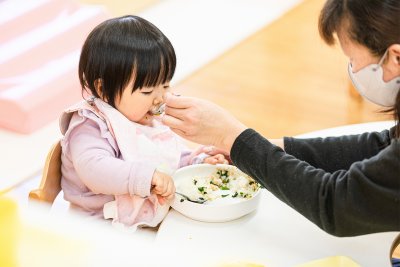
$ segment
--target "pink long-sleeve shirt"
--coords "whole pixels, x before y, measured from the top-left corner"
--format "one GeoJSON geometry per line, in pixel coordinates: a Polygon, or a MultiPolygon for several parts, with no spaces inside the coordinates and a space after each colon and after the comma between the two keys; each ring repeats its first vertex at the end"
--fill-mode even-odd
{"type": "MultiPolygon", "coordinates": [[[[95,216],[102,217],[104,204],[113,200],[115,195],[120,195],[127,194],[145,197],[150,195],[151,180],[158,163],[143,159],[138,158],[133,161],[127,161],[123,160],[118,146],[105,121],[89,110],[82,109],[73,113],[65,132],[65,136],[61,142],[62,148],[62,177],[61,184],[65,200],[69,201],[73,207],[95,216]]],[[[200,154],[198,150],[192,152],[182,145],[180,153],[180,158],[179,167],[200,162],[204,159],[204,154],[200,154]]]]}

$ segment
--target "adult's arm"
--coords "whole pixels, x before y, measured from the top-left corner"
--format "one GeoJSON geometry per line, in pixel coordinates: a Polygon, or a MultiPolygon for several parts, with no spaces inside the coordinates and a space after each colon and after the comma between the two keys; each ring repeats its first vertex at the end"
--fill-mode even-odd
{"type": "Polygon", "coordinates": [[[254,178],[276,196],[328,233],[338,236],[351,236],[379,232],[400,230],[400,140],[392,140],[391,144],[371,158],[353,163],[348,170],[340,170],[329,172],[315,167],[287,153],[280,148],[272,144],[252,129],[247,129],[238,136],[231,149],[231,156],[234,164],[254,178]]]}
{"type": "Polygon", "coordinates": [[[365,133],[357,135],[349,135],[336,137],[318,138],[303,139],[288,137],[284,138],[284,150],[288,153],[299,159],[306,161],[311,165],[329,172],[343,169],[347,170],[355,162],[367,159],[377,154],[383,149],[389,145],[394,134],[394,127],[390,130],[385,130],[381,132],[377,132],[365,133]]]}

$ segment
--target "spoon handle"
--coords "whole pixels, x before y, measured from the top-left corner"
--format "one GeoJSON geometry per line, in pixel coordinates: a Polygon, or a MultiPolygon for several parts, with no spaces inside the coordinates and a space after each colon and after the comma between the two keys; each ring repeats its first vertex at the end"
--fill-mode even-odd
{"type": "Polygon", "coordinates": [[[181,196],[186,200],[194,203],[202,204],[206,202],[208,200],[199,200],[201,199],[197,200],[193,200],[191,199],[187,196],[186,195],[179,192],[174,192],[177,194],[181,196]]]}

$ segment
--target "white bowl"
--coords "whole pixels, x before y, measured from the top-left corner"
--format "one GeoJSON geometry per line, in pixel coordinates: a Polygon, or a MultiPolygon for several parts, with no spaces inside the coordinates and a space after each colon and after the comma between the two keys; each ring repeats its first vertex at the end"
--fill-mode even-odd
{"type": "MultiPolygon", "coordinates": [[[[181,201],[182,197],[175,195],[175,198],[171,206],[180,213],[192,219],[205,222],[224,222],[233,220],[241,217],[255,210],[258,206],[260,199],[260,188],[250,199],[241,199],[239,202],[237,199],[227,198],[222,201],[211,201],[205,204],[199,204],[188,201],[181,201]]],[[[178,186],[181,179],[190,179],[196,176],[208,176],[215,172],[217,168],[233,168],[237,169],[235,166],[223,164],[214,165],[206,164],[198,164],[196,165],[190,165],[177,170],[173,176],[174,181],[178,188],[178,186]]]]}

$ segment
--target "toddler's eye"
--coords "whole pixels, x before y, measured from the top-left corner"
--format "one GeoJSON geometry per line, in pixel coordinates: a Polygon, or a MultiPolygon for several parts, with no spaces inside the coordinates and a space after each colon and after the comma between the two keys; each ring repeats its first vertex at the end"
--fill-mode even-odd
{"type": "Polygon", "coordinates": [[[150,95],[153,91],[149,91],[151,92],[141,92],[141,93],[146,95],[150,95]]]}
{"type": "Polygon", "coordinates": [[[171,87],[168,85],[163,86],[164,89],[167,89],[171,87]]]}

